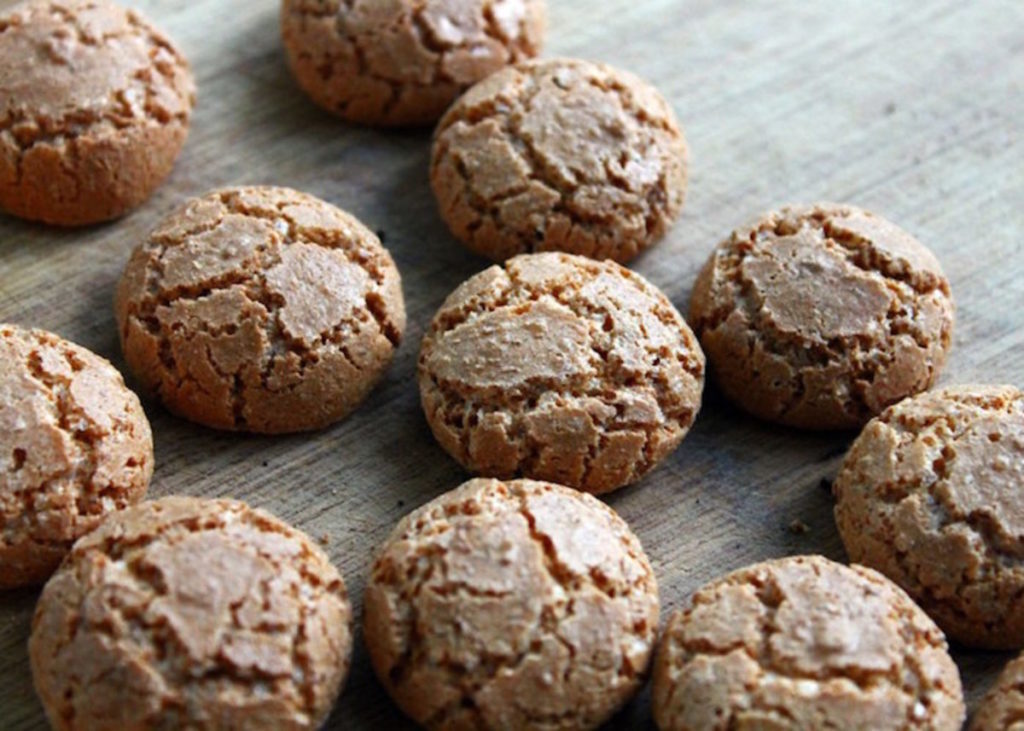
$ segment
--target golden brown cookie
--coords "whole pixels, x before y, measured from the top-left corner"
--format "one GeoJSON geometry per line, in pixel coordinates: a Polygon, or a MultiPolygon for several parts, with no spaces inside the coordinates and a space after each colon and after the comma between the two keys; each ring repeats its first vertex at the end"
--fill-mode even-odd
{"type": "Polygon", "coordinates": [[[315,729],[325,720],[347,674],[351,647],[351,612],[343,580],[322,551],[306,535],[262,511],[236,501],[173,497],[141,504],[117,515],[76,543],[68,558],[44,589],[34,616],[29,651],[35,686],[51,724],[58,730],[203,728],[208,729],[315,729]]]}
{"type": "Polygon", "coordinates": [[[1009,649],[1024,648],[1024,455],[1024,392],[1009,386],[957,386],[905,400],[869,423],[852,447],[834,484],[837,523],[850,559],[878,569],[904,588],[951,638],[968,646],[1009,649]]]}
{"type": "Polygon", "coordinates": [[[116,296],[116,311],[125,358],[144,388],[157,394],[172,412],[214,428],[265,433],[284,433],[322,428],[346,416],[363,400],[385,372],[402,337],[406,321],[399,272],[377,237],[353,217],[311,196],[284,188],[257,187],[224,189],[193,200],[169,217],[134,253],[123,274],[116,296]]]}
{"type": "Polygon", "coordinates": [[[641,546],[624,521],[599,500],[564,487],[525,480],[506,482],[476,479],[432,501],[402,520],[381,549],[367,585],[364,610],[365,633],[372,663],[382,683],[405,713],[428,729],[518,729],[577,730],[597,728],[634,695],[645,679],[657,632],[659,605],[656,579],[641,546]]]}
{"type": "Polygon", "coordinates": [[[29,0],[0,16],[0,207],[21,218],[74,227],[116,218],[145,201],[169,173],[186,139],[195,93],[193,78],[188,63],[169,40],[133,10],[126,10],[106,0],[29,0]]]}
{"type": "Polygon", "coordinates": [[[719,386],[729,398],[754,416],[792,426],[811,429],[847,429],[859,427],[887,406],[933,385],[951,347],[954,311],[948,283],[934,255],[910,235],[880,217],[850,206],[822,204],[816,206],[787,208],[767,215],[750,227],[738,230],[715,250],[698,278],[691,303],[690,320],[703,346],[719,386]]]}
{"type": "Polygon", "coordinates": [[[968,731],[1024,731],[1024,655],[1007,664],[995,684],[982,700],[968,727],[968,731]]]}
{"type": "Polygon", "coordinates": [[[150,426],[136,395],[127,389],[119,372],[106,360],[51,333],[0,323],[0,589],[42,583],[51,575],[77,538],[95,528],[105,517],[144,498],[153,470],[153,447],[150,426]]]}
{"type": "Polygon", "coordinates": [[[867,731],[909,730],[958,731],[965,717],[960,678],[940,629],[897,587],[875,571],[858,566],[847,567],[814,555],[765,562],[747,567],[708,584],[694,595],[689,608],[672,616],[661,638],[654,669],[653,706],[655,720],[661,731],[724,731],[728,729],[845,729],[867,731]]]}
{"type": "Polygon", "coordinates": [[[433,124],[464,89],[507,65],[539,54],[546,23],[546,0],[283,0],[282,32],[290,66],[300,86],[317,104],[352,122],[385,126],[433,124]]]}
{"type": "Polygon", "coordinates": [[[499,262],[518,254],[540,251],[561,251],[625,263],[660,239],[681,213],[687,182],[687,146],[673,111],[657,90],[633,75],[610,67],[579,60],[560,59],[526,62],[497,73],[477,85],[454,104],[441,121],[435,136],[430,180],[442,215],[456,237],[473,251],[499,262]]]}
{"type": "Polygon", "coordinates": [[[679,445],[699,412],[704,378],[704,357],[692,332],[666,297],[642,277],[611,261],[597,262],[578,256],[550,253],[519,256],[476,275],[458,288],[442,305],[423,340],[419,363],[419,384],[425,413],[438,442],[469,471],[496,477],[520,476],[556,482],[598,494],[638,481],[679,445]]]}

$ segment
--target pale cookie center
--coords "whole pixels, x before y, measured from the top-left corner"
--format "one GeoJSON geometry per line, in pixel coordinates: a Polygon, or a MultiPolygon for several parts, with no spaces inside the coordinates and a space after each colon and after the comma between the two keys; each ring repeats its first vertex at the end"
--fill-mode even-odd
{"type": "Polygon", "coordinates": [[[373,287],[370,278],[365,270],[349,261],[341,252],[309,244],[293,244],[282,249],[279,263],[266,273],[267,289],[285,302],[280,311],[280,321],[287,334],[309,346],[314,345],[320,338],[341,323],[352,320],[357,310],[365,307],[366,295],[373,287]]]}
{"type": "Polygon", "coordinates": [[[548,298],[515,310],[504,308],[486,313],[467,322],[440,337],[428,359],[427,370],[443,381],[456,381],[472,388],[514,388],[532,381],[550,380],[560,384],[578,376],[595,374],[588,325],[571,311],[548,298]]]}
{"type": "MultiPolygon", "coordinates": [[[[266,559],[239,545],[227,536],[209,532],[189,536],[174,544],[162,543],[152,546],[143,559],[144,565],[158,572],[167,592],[153,600],[147,612],[166,622],[191,659],[202,664],[217,664],[221,655],[237,668],[256,670],[267,675],[287,676],[292,672],[290,634],[247,627],[245,617],[264,615],[262,586],[270,581],[277,572],[266,559]]],[[[297,607],[287,619],[293,622],[297,619],[297,607]]]]}
{"type": "Polygon", "coordinates": [[[163,274],[161,285],[163,292],[171,291],[179,287],[195,287],[214,282],[219,278],[254,266],[257,253],[261,247],[278,244],[280,237],[268,221],[237,215],[226,216],[222,224],[211,230],[187,237],[180,245],[167,248],[160,258],[163,274]]]}
{"type": "Polygon", "coordinates": [[[819,673],[823,670],[885,672],[899,663],[897,649],[901,642],[896,626],[888,619],[891,609],[885,598],[873,593],[863,593],[855,597],[845,597],[847,579],[830,575],[816,576],[781,574],[778,578],[780,591],[786,598],[778,610],[775,622],[777,632],[769,639],[772,653],[779,664],[798,673],[819,673]]]}
{"type": "MultiPolygon", "coordinates": [[[[628,151],[633,132],[626,124],[627,117],[616,94],[598,88],[567,72],[564,81],[559,74],[544,82],[544,88],[533,98],[530,111],[522,123],[521,134],[531,142],[536,155],[543,160],[554,182],[565,188],[608,179],[608,165],[614,163],[617,150],[628,151]]],[[[643,177],[637,183],[653,183],[661,172],[642,165],[630,167],[631,173],[643,177]]]]}
{"type": "Polygon", "coordinates": [[[827,249],[814,240],[808,231],[766,242],[742,262],[742,273],[762,300],[761,310],[779,330],[809,339],[827,341],[831,339],[876,333],[880,334],[890,306],[891,296],[883,283],[853,267],[842,256],[827,249]]]}
{"type": "MultiPolygon", "coordinates": [[[[484,15],[478,0],[427,0],[420,14],[424,26],[431,36],[434,43],[450,46],[471,45],[486,40],[484,15]]],[[[519,6],[520,16],[526,11],[521,3],[514,3],[519,6]]]]}
{"type": "Polygon", "coordinates": [[[966,516],[978,513],[988,513],[997,539],[1004,549],[1013,549],[1024,556],[1024,434],[1024,414],[1018,414],[1016,420],[990,416],[976,421],[966,433],[956,440],[955,453],[947,479],[940,482],[936,489],[938,498],[966,516]]]}

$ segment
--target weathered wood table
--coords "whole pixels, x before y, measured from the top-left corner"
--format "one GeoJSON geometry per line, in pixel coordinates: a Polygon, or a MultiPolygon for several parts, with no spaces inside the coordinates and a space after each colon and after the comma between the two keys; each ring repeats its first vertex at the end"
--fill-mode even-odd
{"type": "MultiPolygon", "coordinates": [[[[780,203],[825,199],[851,202],[876,210],[915,233],[938,253],[951,279],[959,310],[955,348],[943,382],[1024,382],[1024,4],[1017,0],[829,0],[552,0],[548,55],[571,55],[611,62],[653,80],[671,100],[685,125],[692,150],[691,191],[683,218],[665,241],[634,264],[685,310],[694,277],[711,247],[734,226],[780,203]]],[[[349,127],[314,108],[292,83],[280,49],[276,0],[151,0],[135,3],[177,40],[194,64],[200,97],[190,140],[172,178],[146,206],[119,223],[71,233],[0,219],[0,320],[51,329],[121,363],[112,311],[113,286],[130,250],[181,199],[229,183],[281,184],[308,191],[349,210],[382,233],[403,274],[410,321],[406,340],[387,379],[362,409],[332,430],[309,436],[262,438],[216,433],[171,417],[155,403],[145,404],[155,432],[157,464],[151,493],[242,497],[324,538],[359,607],[371,553],[403,514],[467,477],[434,443],[420,410],[414,375],[419,338],[437,306],[457,284],[486,265],[456,244],[438,218],[427,180],[430,132],[380,132],[349,127]]],[[[709,387],[697,426],[681,448],[653,475],[608,500],[635,528],[656,565],[666,617],[700,584],[728,570],[769,557],[816,552],[842,560],[827,483],[853,434],[814,435],[774,427],[746,419],[709,387]],[[806,534],[789,530],[796,520],[808,526],[806,534]]],[[[45,725],[31,686],[25,647],[36,591],[0,595],[0,728],[27,729],[45,725]]],[[[374,678],[358,635],[352,673],[329,727],[367,729],[406,727],[374,678]]],[[[1007,657],[1003,654],[956,651],[969,697],[975,703],[1007,657]]],[[[614,727],[650,727],[647,694],[627,708],[614,727]]]]}

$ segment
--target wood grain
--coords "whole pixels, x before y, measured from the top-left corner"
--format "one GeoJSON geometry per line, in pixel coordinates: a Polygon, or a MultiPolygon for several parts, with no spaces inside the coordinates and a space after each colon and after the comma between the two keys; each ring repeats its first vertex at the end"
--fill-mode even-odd
{"type": "MultiPolygon", "coordinates": [[[[712,246],[734,227],[781,203],[826,199],[860,204],[900,223],[937,251],[952,281],[959,308],[954,353],[943,382],[1024,382],[1024,143],[1024,5],[1020,1],[758,0],[552,0],[548,53],[608,61],[652,79],[672,101],[685,125],[693,153],[691,191],[683,219],[666,240],[634,264],[685,310],[693,279],[712,246]]],[[[120,223],[69,233],[0,218],[0,320],[54,330],[121,364],[111,306],[113,286],[131,248],[181,199],[227,183],[281,184],[305,190],[348,209],[382,234],[402,270],[410,318],[408,337],[386,381],[353,417],[323,434],[273,439],[218,434],[170,417],[155,403],[146,404],[156,437],[157,468],[151,492],[242,497],[321,537],[345,576],[358,608],[372,551],[404,513],[466,478],[435,444],[420,412],[413,370],[422,329],[449,290],[486,265],[457,246],[440,222],[427,183],[429,131],[389,133],[348,127],[314,108],[293,85],[282,58],[275,0],[148,0],[136,4],[177,39],[193,63],[201,90],[192,135],[173,176],[149,203],[120,223]]],[[[648,479],[608,500],[633,525],[656,564],[666,617],[700,584],[723,572],[763,558],[815,551],[842,560],[826,484],[852,435],[811,435],[745,419],[709,388],[697,427],[676,453],[648,479]],[[786,529],[795,518],[811,528],[801,536],[786,529]]],[[[0,727],[25,730],[45,725],[28,674],[25,648],[35,591],[0,595],[0,727]]],[[[357,644],[353,672],[329,727],[363,729],[406,727],[372,676],[365,651],[357,644]]],[[[990,684],[1005,654],[956,652],[972,701],[990,684]]],[[[651,727],[646,693],[618,718],[613,727],[651,727]]]]}

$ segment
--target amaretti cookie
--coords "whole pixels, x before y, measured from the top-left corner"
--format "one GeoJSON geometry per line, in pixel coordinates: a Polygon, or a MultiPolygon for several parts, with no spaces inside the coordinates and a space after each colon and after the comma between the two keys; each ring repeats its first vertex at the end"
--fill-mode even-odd
{"type": "Polygon", "coordinates": [[[350,121],[371,125],[394,126],[433,124],[464,89],[507,65],[539,54],[546,25],[546,0],[283,0],[282,33],[290,66],[299,84],[317,104],[350,121]]]}
{"type": "Polygon", "coordinates": [[[193,200],[171,215],[131,256],[117,290],[116,311],[125,358],[138,380],[177,414],[215,428],[266,433],[294,432],[322,428],[346,416],[363,400],[385,372],[402,337],[406,321],[399,274],[389,253],[373,233],[351,216],[314,197],[285,188],[259,187],[223,189],[193,200]]]}
{"type": "Polygon", "coordinates": [[[691,303],[690,322],[701,341],[719,386],[730,399],[757,417],[792,426],[813,429],[855,429],[888,406],[932,386],[945,362],[952,338],[954,308],[947,280],[933,254],[907,233],[878,216],[851,206],[825,204],[788,208],[767,215],[753,225],[736,231],[716,249],[698,278],[691,303]]]}
{"type": "Polygon", "coordinates": [[[1007,664],[995,684],[982,700],[971,720],[968,731],[1024,731],[1024,655],[1007,664]]]}
{"type": "Polygon", "coordinates": [[[850,450],[835,481],[836,520],[850,559],[880,570],[904,588],[954,640],[969,646],[1007,649],[1024,647],[1024,452],[1024,393],[1012,386],[955,386],[903,401],[869,423],[850,450]]]}
{"type": "Polygon", "coordinates": [[[143,499],[153,471],[153,446],[149,423],[136,395],[126,387],[119,372],[106,360],[49,332],[0,323],[0,589],[42,583],[51,575],[77,538],[96,527],[104,518],[143,499]]]}
{"type": "Polygon", "coordinates": [[[438,498],[403,519],[381,549],[368,582],[364,608],[365,635],[373,665],[382,683],[405,713],[427,729],[594,729],[610,718],[643,684],[656,637],[659,609],[656,579],[640,544],[620,517],[597,499],[564,487],[525,480],[506,482],[478,479],[438,498]]]}
{"type": "Polygon", "coordinates": [[[496,73],[467,92],[443,117],[435,134],[430,178],[442,215],[456,237],[475,252],[499,262],[524,252],[559,251],[625,263],[660,239],[681,213],[687,182],[687,147],[675,114],[659,92],[637,76],[606,66],[579,60],[559,59],[525,62],[496,73]]]}
{"type": "Polygon", "coordinates": [[[186,139],[196,91],[188,63],[170,40],[136,13],[104,0],[28,0],[0,16],[0,186],[0,207],[21,218],[68,226],[84,225],[117,218],[146,200],[169,173],[186,139]]]}
{"type": "Polygon", "coordinates": [[[351,647],[351,612],[343,580],[322,551],[306,535],[266,513],[236,501],[175,497],[140,504],[117,515],[76,543],[70,555],[44,589],[34,616],[29,652],[35,686],[52,727],[61,731],[120,728],[141,729],[316,729],[324,722],[347,674],[351,647]]]}
{"type": "Polygon", "coordinates": [[[847,567],[820,557],[806,556],[771,561],[747,567],[708,584],[693,596],[689,608],[672,616],[661,638],[654,670],[653,707],[655,720],[661,731],[725,731],[729,729],[837,729],[958,731],[966,715],[959,675],[940,629],[897,587],[877,572],[859,566],[847,567]]]}
{"type": "Polygon", "coordinates": [[[419,362],[419,386],[426,416],[439,443],[468,470],[492,477],[520,476],[556,482],[598,494],[638,481],[679,445],[699,412],[704,378],[704,357],[694,335],[666,297],[642,277],[611,261],[598,262],[577,256],[549,253],[520,256],[490,268],[465,282],[444,302],[423,339],[419,362]]]}

